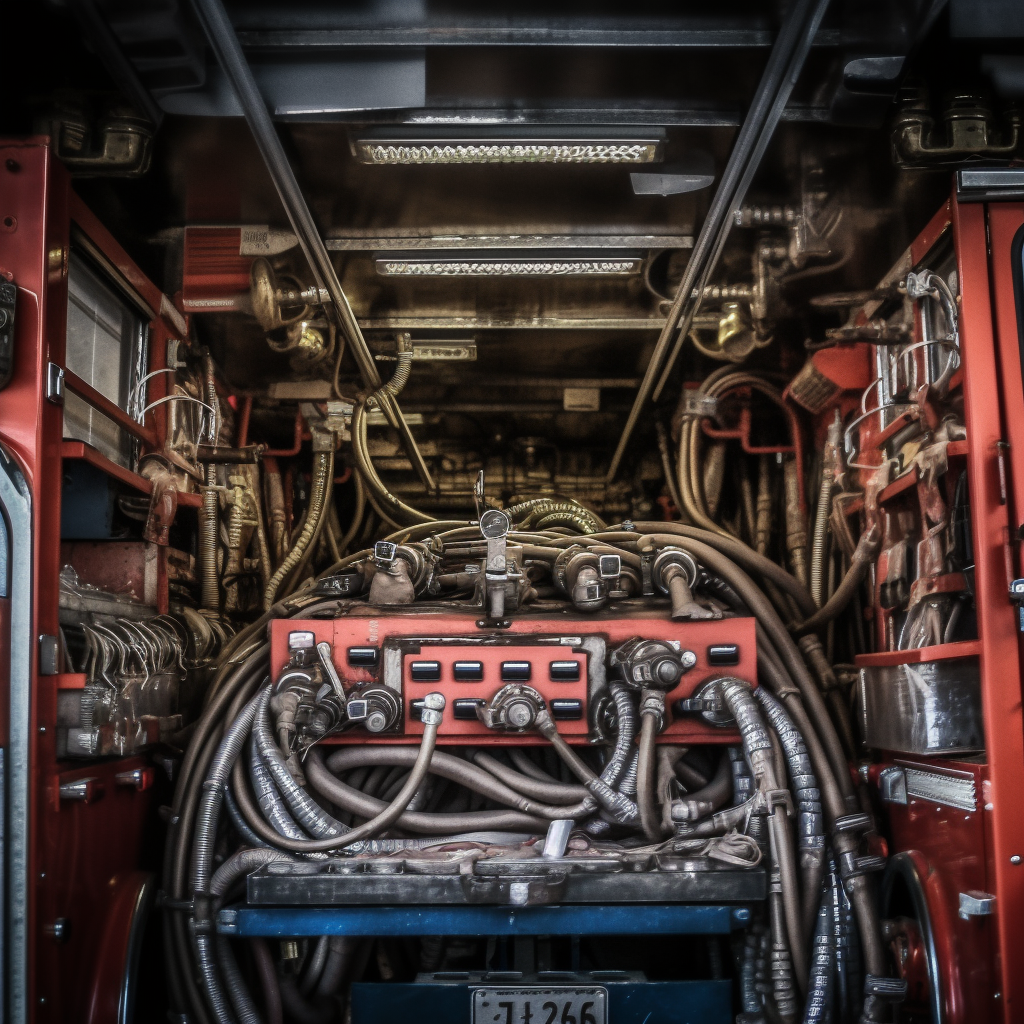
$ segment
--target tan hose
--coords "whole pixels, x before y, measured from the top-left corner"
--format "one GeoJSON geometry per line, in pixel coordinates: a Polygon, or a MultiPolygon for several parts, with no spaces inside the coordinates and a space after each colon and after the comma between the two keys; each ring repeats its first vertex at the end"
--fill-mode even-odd
{"type": "Polygon", "coordinates": [[[264,607],[268,609],[273,605],[277,591],[288,574],[299,564],[307,550],[318,533],[332,489],[334,460],[334,451],[314,452],[313,480],[307,517],[301,532],[291,550],[276,571],[264,591],[264,607]]]}
{"type": "Polygon", "coordinates": [[[874,524],[860,538],[851,561],[851,565],[837,589],[824,606],[809,618],[797,626],[794,632],[802,634],[816,630],[834,619],[845,609],[856,593],[859,587],[877,556],[881,541],[881,532],[878,525],[874,524]]]}
{"type": "Polygon", "coordinates": [[[366,422],[368,399],[357,406],[353,415],[351,431],[353,452],[356,458],[357,467],[369,492],[371,504],[381,503],[378,509],[385,518],[395,515],[399,520],[406,519],[414,523],[425,523],[435,521],[433,517],[417,510],[406,504],[388,490],[378,476],[370,458],[367,443],[366,422]]]}

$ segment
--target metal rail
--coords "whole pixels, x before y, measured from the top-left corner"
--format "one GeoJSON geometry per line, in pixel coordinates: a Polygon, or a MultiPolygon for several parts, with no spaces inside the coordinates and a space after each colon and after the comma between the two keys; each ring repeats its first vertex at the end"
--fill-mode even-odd
{"type": "Polygon", "coordinates": [[[9,600],[9,740],[1,763],[5,773],[7,809],[3,852],[6,860],[6,973],[7,1019],[13,1024],[25,1024],[29,1019],[29,903],[30,881],[29,852],[31,816],[30,796],[31,702],[33,660],[36,646],[33,630],[32,522],[31,495],[24,477],[5,447],[0,446],[0,514],[4,521],[10,589],[0,589],[0,594],[9,600]]]}
{"type": "MultiPolygon", "coordinates": [[[[236,33],[221,0],[193,0],[194,7],[212,48],[226,76],[231,83],[276,189],[311,269],[317,286],[327,291],[331,302],[324,307],[329,309],[350,347],[365,385],[375,391],[381,387],[382,382],[372,355],[345,295],[330,257],[313,219],[238,40],[236,33]]],[[[420,478],[429,491],[435,490],[435,483],[395,398],[386,394],[381,397],[380,406],[391,425],[399,430],[405,448],[420,478]]]]}
{"type": "Polygon", "coordinates": [[[746,192],[777,125],[805,61],[830,0],[797,0],[788,14],[775,43],[751,105],[737,138],[655,349],[611,463],[606,480],[610,484],[617,474],[629,442],[664,364],[665,370],[658,392],[677,357],[698,307],[703,290],[721,255],[735,212],[742,203],[746,192]],[[674,337],[677,341],[667,363],[665,357],[674,337]]]}

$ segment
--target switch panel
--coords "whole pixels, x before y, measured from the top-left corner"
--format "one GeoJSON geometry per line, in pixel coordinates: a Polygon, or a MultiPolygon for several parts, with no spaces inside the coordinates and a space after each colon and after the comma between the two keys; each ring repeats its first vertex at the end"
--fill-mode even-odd
{"type": "Polygon", "coordinates": [[[287,634],[304,629],[331,645],[333,661],[348,696],[355,700],[367,687],[386,687],[401,699],[402,715],[397,730],[375,736],[357,728],[327,736],[326,744],[417,742],[423,731],[419,713],[426,693],[441,692],[447,701],[437,740],[441,745],[544,745],[548,742],[531,729],[521,733],[488,729],[477,717],[478,704],[490,701],[502,687],[525,685],[540,693],[560,733],[570,744],[587,745],[607,718],[608,684],[616,672],[608,663],[608,652],[633,637],[662,641],[695,660],[667,696],[667,725],[657,739],[662,743],[728,743],[738,741],[734,728],[712,726],[697,715],[680,713],[675,706],[708,681],[723,675],[737,676],[756,684],[756,650],[754,621],[749,618],[672,622],[660,614],[626,619],[514,617],[507,629],[480,629],[475,616],[448,614],[348,615],[331,620],[278,620],[271,626],[271,664],[275,679],[289,657],[287,634]]]}

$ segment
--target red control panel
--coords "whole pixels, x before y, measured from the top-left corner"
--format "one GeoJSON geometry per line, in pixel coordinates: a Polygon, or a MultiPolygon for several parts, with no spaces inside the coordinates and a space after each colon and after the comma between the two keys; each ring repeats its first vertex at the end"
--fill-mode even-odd
{"type": "Polygon", "coordinates": [[[591,708],[606,690],[607,656],[619,645],[633,637],[663,641],[694,656],[694,663],[667,697],[668,723],[658,742],[737,742],[736,731],[712,726],[694,714],[676,714],[674,702],[691,696],[703,683],[723,675],[734,675],[756,685],[756,652],[754,619],[742,618],[676,623],[662,617],[600,618],[539,617],[514,619],[507,630],[479,629],[473,616],[427,613],[388,615],[351,614],[335,619],[279,619],[271,624],[271,666],[275,678],[289,660],[288,634],[307,630],[331,644],[334,665],[351,698],[370,686],[386,686],[402,698],[402,716],[397,729],[373,735],[358,727],[327,738],[327,743],[402,743],[422,735],[418,699],[434,691],[446,696],[444,719],[438,734],[438,743],[533,745],[547,743],[539,734],[491,731],[477,718],[475,704],[487,700],[509,683],[525,684],[541,693],[560,732],[569,743],[585,744],[592,729],[591,708]]]}

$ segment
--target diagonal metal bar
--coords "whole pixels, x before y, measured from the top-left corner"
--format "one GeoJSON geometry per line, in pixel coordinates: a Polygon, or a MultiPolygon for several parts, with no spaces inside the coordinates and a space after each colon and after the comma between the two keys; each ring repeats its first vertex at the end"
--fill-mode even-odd
{"type": "MultiPolygon", "coordinates": [[[[376,390],[382,382],[372,355],[344,293],[332,262],[301,191],[258,87],[243,53],[233,26],[221,0],[193,0],[194,7],[215,55],[238,98],[245,117],[319,288],[326,290],[331,300],[329,308],[352,352],[365,385],[376,390]]],[[[404,446],[421,480],[430,492],[435,490],[434,481],[406,421],[392,395],[383,394],[379,404],[392,426],[399,430],[404,446]]]]}
{"type": "Polygon", "coordinates": [[[748,113],[740,130],[663,328],[611,463],[606,480],[610,484],[617,474],[629,442],[647,402],[650,398],[672,341],[677,338],[669,368],[676,358],[699,305],[701,295],[723,249],[735,212],[740,206],[787,103],[830,0],[796,0],[787,15],[769,58],[748,113]]]}

